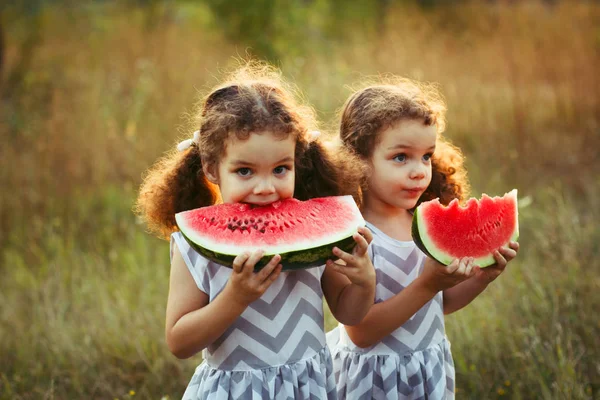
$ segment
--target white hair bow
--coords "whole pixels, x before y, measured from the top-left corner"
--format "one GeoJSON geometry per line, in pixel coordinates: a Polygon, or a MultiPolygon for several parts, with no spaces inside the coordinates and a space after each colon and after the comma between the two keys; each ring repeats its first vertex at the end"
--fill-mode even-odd
{"type": "Polygon", "coordinates": [[[195,131],[193,134],[193,138],[184,140],[180,142],[177,146],[177,150],[181,152],[186,150],[194,143],[198,144],[199,143],[200,133],[199,131],[195,131]]]}
{"type": "Polygon", "coordinates": [[[317,130],[307,132],[309,133],[309,141],[311,142],[316,140],[321,134],[321,132],[317,130]]]}

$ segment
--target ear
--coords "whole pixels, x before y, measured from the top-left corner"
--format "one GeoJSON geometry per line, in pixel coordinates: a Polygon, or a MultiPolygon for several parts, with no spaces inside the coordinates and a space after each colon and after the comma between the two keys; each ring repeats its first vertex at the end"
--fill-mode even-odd
{"type": "Polygon", "coordinates": [[[203,163],[202,167],[205,176],[210,183],[217,185],[219,184],[218,173],[216,166],[214,163],[206,164],[208,163],[203,163]]]}

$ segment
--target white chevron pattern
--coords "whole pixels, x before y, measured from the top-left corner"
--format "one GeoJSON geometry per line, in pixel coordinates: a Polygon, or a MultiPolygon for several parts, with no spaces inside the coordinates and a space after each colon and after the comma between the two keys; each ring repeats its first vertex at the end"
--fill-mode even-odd
{"type": "MultiPolygon", "coordinates": [[[[323,311],[323,295],[320,282],[324,267],[282,273],[260,299],[251,304],[237,320],[214,342],[204,352],[205,360],[197,369],[184,395],[184,399],[260,399],[264,398],[279,399],[336,399],[336,393],[331,356],[325,342],[323,311]]],[[[224,289],[232,270],[210,262],[193,250],[179,232],[172,235],[172,243],[177,245],[199,289],[207,293],[211,301],[224,289]]]]}
{"type": "MultiPolygon", "coordinates": [[[[339,399],[454,399],[454,368],[449,345],[445,337],[442,293],[440,292],[405,323],[380,342],[368,349],[360,349],[353,344],[342,325],[338,328],[340,333],[332,331],[331,338],[339,337],[339,342],[333,346],[334,369],[338,378],[337,387],[339,399]]],[[[376,269],[377,282],[375,303],[382,302],[394,296],[405,288],[421,273],[425,255],[411,242],[400,242],[390,238],[367,222],[368,227],[373,231],[374,238],[369,251],[376,269]]]]}

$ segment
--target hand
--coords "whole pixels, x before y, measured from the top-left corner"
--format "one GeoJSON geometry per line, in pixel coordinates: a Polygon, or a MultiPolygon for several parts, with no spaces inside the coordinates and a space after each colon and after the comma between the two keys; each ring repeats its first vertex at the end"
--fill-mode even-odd
{"type": "Polygon", "coordinates": [[[485,268],[475,267],[475,278],[486,284],[493,282],[505,269],[508,263],[515,258],[519,249],[519,243],[511,241],[509,244],[509,248],[501,248],[493,252],[496,263],[491,266],[485,268]]]}
{"type": "Polygon", "coordinates": [[[461,282],[474,276],[475,271],[473,263],[474,259],[471,257],[467,257],[456,259],[450,264],[446,266],[429,257],[425,261],[423,271],[419,277],[429,289],[436,293],[454,286],[461,282]]]}
{"type": "Polygon", "coordinates": [[[227,284],[231,296],[242,305],[246,306],[261,297],[268,288],[278,277],[282,269],[282,265],[278,263],[282,260],[280,255],[276,255],[258,272],[254,273],[254,267],[264,254],[263,250],[258,250],[251,254],[245,253],[237,256],[233,262],[233,271],[227,284]]]}
{"type": "Polygon", "coordinates": [[[367,252],[369,244],[373,239],[371,231],[365,227],[359,227],[358,232],[353,235],[356,245],[352,251],[352,255],[336,247],[333,250],[334,255],[342,261],[337,261],[327,260],[327,266],[337,272],[347,276],[350,281],[354,284],[362,287],[369,288],[374,287],[375,283],[375,270],[373,265],[367,252]]]}

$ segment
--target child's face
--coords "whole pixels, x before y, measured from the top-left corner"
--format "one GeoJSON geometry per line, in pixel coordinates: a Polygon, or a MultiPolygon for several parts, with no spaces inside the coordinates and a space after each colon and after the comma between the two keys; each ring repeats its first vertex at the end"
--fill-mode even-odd
{"type": "Polygon", "coordinates": [[[239,140],[233,135],[226,141],[225,154],[219,162],[216,174],[207,172],[207,177],[219,186],[222,198],[224,203],[247,203],[255,205],[264,205],[288,198],[293,197],[295,181],[294,162],[296,141],[291,134],[285,139],[278,138],[270,132],[251,133],[247,140],[239,140]]]}
{"type": "Polygon", "coordinates": [[[397,123],[381,132],[379,136],[379,141],[375,147],[370,160],[372,170],[369,182],[369,188],[366,194],[365,205],[378,205],[384,208],[392,207],[406,209],[412,209],[416,204],[418,199],[428,186],[431,180],[431,157],[435,149],[437,133],[436,126],[427,126],[420,120],[405,120],[397,123]]]}

